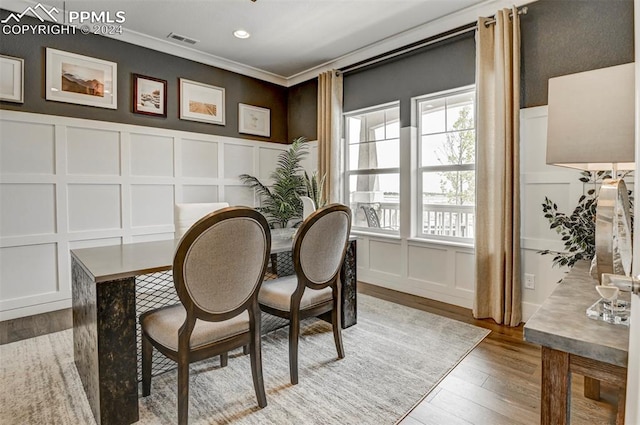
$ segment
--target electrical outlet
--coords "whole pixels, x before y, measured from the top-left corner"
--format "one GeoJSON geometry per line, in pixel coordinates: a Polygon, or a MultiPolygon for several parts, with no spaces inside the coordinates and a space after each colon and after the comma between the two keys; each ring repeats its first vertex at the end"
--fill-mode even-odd
{"type": "Polygon", "coordinates": [[[535,275],[533,274],[529,274],[525,273],[524,276],[524,288],[534,290],[535,288],[535,275]]]}

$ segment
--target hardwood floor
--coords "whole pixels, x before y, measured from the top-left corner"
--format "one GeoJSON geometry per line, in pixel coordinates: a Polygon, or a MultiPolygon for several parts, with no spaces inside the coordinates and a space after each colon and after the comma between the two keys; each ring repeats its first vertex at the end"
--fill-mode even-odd
{"type": "MultiPolygon", "coordinates": [[[[540,420],[540,398],[541,358],[539,346],[523,341],[523,327],[513,328],[498,325],[491,320],[477,320],[473,318],[470,310],[463,308],[394,291],[359,282],[359,292],[471,324],[491,330],[491,334],[486,338],[442,380],[436,388],[401,421],[399,425],[455,425],[462,424],[495,425],[538,424],[540,420]]],[[[574,373],[572,377],[571,414],[571,423],[588,425],[615,424],[617,396],[616,389],[604,383],[601,384],[601,401],[586,399],[583,394],[584,378],[574,373]]]]}
{"type": "MultiPolygon", "coordinates": [[[[541,360],[539,347],[522,340],[523,327],[513,328],[501,326],[490,320],[475,320],[467,309],[390,290],[359,282],[359,292],[492,330],[491,334],[483,341],[419,404],[401,421],[400,425],[452,425],[465,424],[494,425],[539,424],[540,396],[541,360]]],[[[571,424],[595,425],[615,423],[617,397],[615,389],[601,383],[601,401],[590,400],[583,396],[583,377],[574,374],[572,388],[571,424]]],[[[72,327],[71,309],[18,319],[0,322],[0,345],[72,327]]]]}

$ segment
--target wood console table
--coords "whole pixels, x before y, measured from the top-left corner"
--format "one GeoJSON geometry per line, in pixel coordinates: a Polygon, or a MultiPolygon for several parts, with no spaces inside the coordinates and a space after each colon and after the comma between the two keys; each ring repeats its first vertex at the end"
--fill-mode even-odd
{"type": "MultiPolygon", "coordinates": [[[[177,240],[165,240],[161,241],[71,250],[73,317],[74,360],[97,424],[131,424],[139,420],[136,342],[136,276],[171,270],[177,240]]],[[[356,239],[351,237],[341,272],[342,289],[342,327],[346,328],[356,323],[357,318],[356,301],[356,239]]],[[[292,249],[292,242],[273,238],[271,249],[272,254],[286,253],[292,249]]]]}
{"type": "Polygon", "coordinates": [[[564,425],[570,422],[571,371],[585,376],[585,397],[599,399],[599,382],[605,381],[618,387],[618,408],[616,425],[624,424],[624,419],[629,333],[629,328],[622,325],[615,325],[591,319],[586,316],[586,309],[600,298],[594,287],[599,283],[588,274],[589,265],[586,261],[575,265],[550,296],[524,326],[524,339],[542,346],[541,425],[564,425]]]}

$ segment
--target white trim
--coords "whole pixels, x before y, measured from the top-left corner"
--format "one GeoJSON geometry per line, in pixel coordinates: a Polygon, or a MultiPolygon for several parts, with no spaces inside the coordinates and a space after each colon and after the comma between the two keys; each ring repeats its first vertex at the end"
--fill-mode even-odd
{"type": "MultiPolygon", "coordinates": [[[[320,73],[333,69],[343,68],[354,64],[442,33],[450,30],[477,21],[478,16],[492,16],[497,10],[531,3],[538,0],[488,0],[481,3],[453,13],[392,36],[296,74],[287,77],[259,69],[191,48],[175,44],[169,41],[148,36],[131,30],[123,29],[123,33],[107,36],[111,38],[208,65],[283,86],[289,87],[317,77],[320,73]]],[[[15,12],[22,12],[26,7],[35,5],[38,1],[30,0],[3,0],[2,8],[15,12]]]]}

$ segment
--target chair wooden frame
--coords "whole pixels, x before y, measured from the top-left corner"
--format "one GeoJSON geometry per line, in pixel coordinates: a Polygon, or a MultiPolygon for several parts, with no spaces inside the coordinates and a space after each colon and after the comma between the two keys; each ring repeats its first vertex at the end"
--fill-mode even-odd
{"type": "MultiPolygon", "coordinates": [[[[154,347],[170,359],[178,363],[178,423],[188,424],[189,376],[189,364],[217,355],[221,355],[222,367],[226,361],[226,352],[237,348],[248,346],[251,360],[251,369],[258,404],[261,408],[267,406],[262,370],[260,325],[261,321],[261,313],[258,302],[258,293],[266,272],[271,242],[269,226],[264,216],[255,210],[247,207],[228,207],[207,215],[194,224],[182,238],[175,254],[173,265],[174,284],[178,295],[186,311],[186,318],[179,330],[178,339],[178,350],[175,351],[151,339],[143,330],[142,335],[142,368],[143,396],[150,395],[152,355],[154,347]],[[225,220],[235,218],[247,218],[255,220],[262,227],[265,237],[265,249],[262,267],[258,283],[250,295],[241,305],[230,311],[219,313],[210,313],[198,307],[189,294],[184,281],[184,262],[190,248],[200,235],[212,226],[225,220]],[[250,327],[249,331],[193,349],[188,345],[197,319],[213,322],[220,322],[233,318],[244,311],[248,310],[250,327]]],[[[142,324],[144,317],[152,312],[148,312],[139,317],[142,324]]]]}
{"type": "Polygon", "coordinates": [[[308,232],[318,220],[331,213],[340,212],[345,213],[348,221],[347,233],[341,255],[340,265],[344,260],[349,241],[349,234],[351,226],[351,210],[347,206],[339,204],[333,204],[314,211],[302,224],[295,238],[293,250],[293,260],[298,282],[296,289],[291,296],[289,311],[280,310],[260,303],[261,309],[270,314],[290,320],[289,339],[289,366],[291,383],[295,385],[298,381],[298,344],[301,320],[311,317],[315,317],[331,311],[331,318],[334,340],[339,360],[345,357],[342,339],[340,319],[341,315],[341,284],[339,280],[340,268],[327,280],[321,283],[313,283],[305,274],[300,261],[302,244],[308,232]],[[330,286],[332,290],[332,299],[322,303],[314,305],[306,309],[301,309],[300,306],[305,287],[314,290],[319,290],[330,286]]]}

